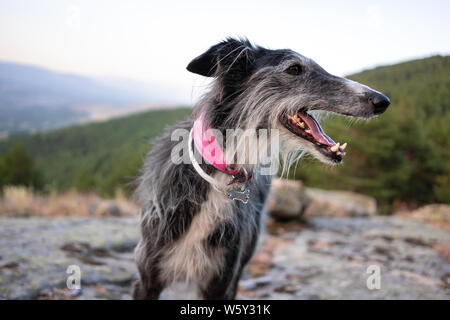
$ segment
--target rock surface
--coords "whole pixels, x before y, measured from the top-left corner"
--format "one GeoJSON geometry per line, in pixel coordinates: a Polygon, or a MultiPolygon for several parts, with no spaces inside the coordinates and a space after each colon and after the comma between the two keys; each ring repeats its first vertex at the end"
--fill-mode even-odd
{"type": "Polygon", "coordinates": [[[377,213],[377,207],[375,199],[367,196],[352,192],[346,191],[331,191],[308,188],[305,193],[309,197],[310,202],[305,211],[304,216],[306,219],[316,217],[363,217],[372,216],[377,213]]]}
{"type": "Polygon", "coordinates": [[[7,299],[67,298],[88,299],[125,299],[130,298],[130,284],[136,277],[136,268],[134,264],[133,250],[138,240],[137,218],[89,218],[1,218],[0,223],[0,298],[7,299]],[[71,291],[67,289],[66,282],[68,275],[66,271],[69,265],[78,265],[81,270],[81,291],[71,291]]]}
{"type": "Polygon", "coordinates": [[[282,219],[292,219],[299,218],[302,214],[305,208],[309,204],[309,199],[305,192],[305,189],[301,181],[274,179],[272,183],[271,191],[267,202],[268,212],[270,212],[271,216],[282,219]]]}
{"type": "Polygon", "coordinates": [[[442,204],[429,204],[412,211],[405,211],[396,213],[397,216],[408,218],[438,226],[445,229],[450,232],[450,205],[442,204]]]}
{"type": "MultiPolygon", "coordinates": [[[[264,243],[246,270],[240,283],[239,297],[261,299],[450,299],[450,263],[445,253],[450,245],[450,236],[448,232],[416,221],[390,217],[371,217],[367,218],[313,218],[307,225],[294,222],[280,223],[269,219],[264,243]],[[382,287],[378,290],[369,290],[366,285],[367,268],[372,265],[380,266],[382,287]]],[[[0,299],[130,299],[131,284],[137,275],[133,259],[133,249],[138,240],[138,218],[2,218],[0,224],[0,299]],[[82,271],[81,290],[69,290],[66,286],[68,265],[79,265],[82,271]]],[[[195,293],[191,287],[165,291],[162,298],[193,298],[195,293]]]]}
{"type": "Polygon", "coordinates": [[[267,206],[269,214],[274,218],[282,220],[303,218],[306,219],[318,217],[364,217],[377,215],[377,207],[376,200],[371,197],[356,193],[347,191],[331,191],[304,187],[301,181],[296,181],[280,179],[274,179],[272,183],[272,187],[267,206]]]}
{"type": "Polygon", "coordinates": [[[372,218],[316,218],[311,220],[310,227],[298,232],[289,232],[277,237],[278,243],[282,238],[285,242],[274,251],[271,264],[263,275],[256,278],[250,278],[241,282],[241,295],[258,299],[433,299],[450,299],[450,264],[448,259],[435,249],[438,244],[450,244],[450,236],[448,232],[412,221],[386,217],[374,217],[372,218]],[[366,283],[368,278],[367,269],[373,265],[380,266],[381,286],[379,290],[368,290],[366,283]]]}

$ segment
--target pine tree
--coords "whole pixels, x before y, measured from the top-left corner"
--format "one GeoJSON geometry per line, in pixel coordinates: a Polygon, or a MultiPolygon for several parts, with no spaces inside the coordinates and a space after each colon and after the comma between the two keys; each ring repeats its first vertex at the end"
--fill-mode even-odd
{"type": "Polygon", "coordinates": [[[41,175],[36,168],[33,159],[29,157],[24,147],[20,144],[15,144],[8,152],[2,160],[0,164],[0,170],[1,176],[0,183],[3,185],[20,185],[34,188],[35,189],[42,189],[42,179],[41,175]]]}

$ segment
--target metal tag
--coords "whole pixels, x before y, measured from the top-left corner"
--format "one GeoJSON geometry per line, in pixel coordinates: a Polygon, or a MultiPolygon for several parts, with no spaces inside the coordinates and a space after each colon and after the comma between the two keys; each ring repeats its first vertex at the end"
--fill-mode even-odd
{"type": "Polygon", "coordinates": [[[245,204],[248,202],[250,193],[250,189],[248,189],[242,188],[241,191],[237,190],[232,190],[227,193],[227,195],[230,199],[235,200],[237,200],[242,202],[245,204]]]}

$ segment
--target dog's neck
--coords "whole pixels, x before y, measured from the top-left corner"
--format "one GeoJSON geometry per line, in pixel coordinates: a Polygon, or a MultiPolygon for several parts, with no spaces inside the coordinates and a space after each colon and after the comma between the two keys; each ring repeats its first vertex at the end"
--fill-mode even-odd
{"type": "MultiPolygon", "coordinates": [[[[232,178],[228,184],[229,185],[237,183],[242,183],[252,178],[251,174],[248,174],[245,169],[239,168],[237,166],[226,163],[224,152],[215,137],[213,131],[206,120],[205,113],[201,113],[199,117],[194,122],[190,135],[190,140],[192,139],[197,150],[205,161],[214,167],[218,170],[231,176],[232,178]]],[[[205,173],[198,164],[190,151],[191,160],[197,172],[206,180],[211,183],[210,178],[206,178],[205,173]]],[[[189,141],[191,147],[191,140],[190,142],[189,141]]]]}

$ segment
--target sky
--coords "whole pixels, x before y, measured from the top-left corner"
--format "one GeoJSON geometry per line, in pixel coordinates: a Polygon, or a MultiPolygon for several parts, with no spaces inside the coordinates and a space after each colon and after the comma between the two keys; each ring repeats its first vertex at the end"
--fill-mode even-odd
{"type": "Polygon", "coordinates": [[[408,1],[344,1],[263,1],[206,0],[172,1],[109,0],[105,1],[33,0],[0,0],[0,60],[38,65],[57,71],[80,74],[105,79],[118,79],[132,83],[141,83],[163,92],[168,102],[192,104],[208,83],[208,79],[188,73],[185,68],[190,61],[216,43],[228,36],[247,36],[253,43],[274,49],[289,48],[313,59],[331,73],[341,76],[372,67],[438,54],[450,54],[450,0],[408,1]]]}

